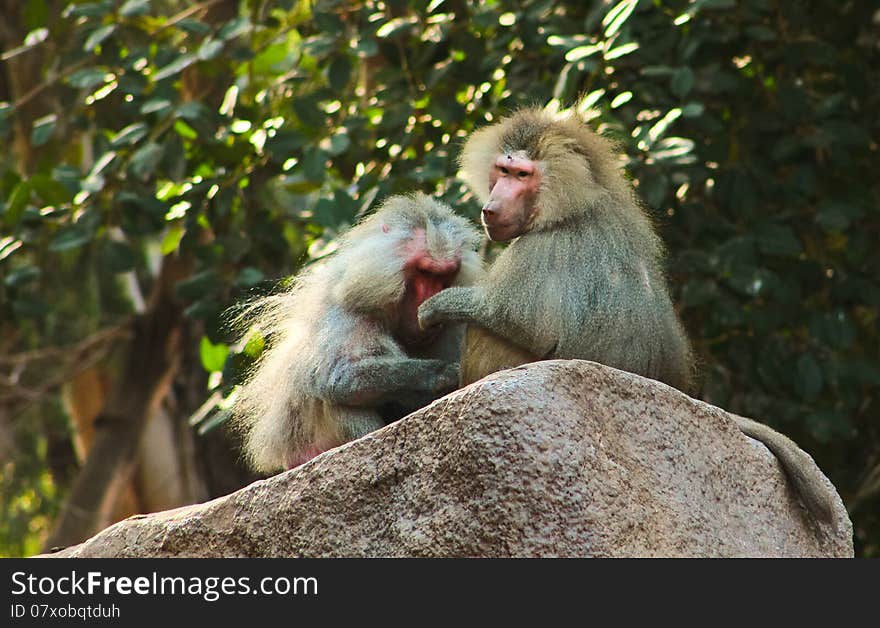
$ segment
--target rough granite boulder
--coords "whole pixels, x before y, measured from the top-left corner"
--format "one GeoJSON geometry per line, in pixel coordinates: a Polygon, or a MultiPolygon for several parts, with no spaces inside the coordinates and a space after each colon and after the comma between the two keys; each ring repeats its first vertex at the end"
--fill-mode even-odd
{"type": "Polygon", "coordinates": [[[299,468],[259,482],[211,502],[128,519],[114,525],[85,542],[51,555],[73,557],[296,557],[307,556],[658,557],[852,557],[852,526],[840,498],[832,524],[816,524],[793,494],[774,456],[761,444],[741,434],[725,411],[691,398],[663,384],[586,361],[546,361],[502,372],[454,393],[388,427],[322,455],[299,468]]]}

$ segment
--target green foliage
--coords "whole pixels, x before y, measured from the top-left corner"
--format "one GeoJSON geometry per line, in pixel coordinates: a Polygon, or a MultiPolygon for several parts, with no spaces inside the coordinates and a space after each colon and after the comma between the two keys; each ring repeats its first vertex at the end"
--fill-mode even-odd
{"type": "Polygon", "coordinates": [[[880,449],[877,417],[880,388],[880,273],[877,165],[880,60],[873,2],[817,0],[789,5],[758,0],[574,2],[505,0],[353,3],[338,0],[222,3],[206,14],[185,3],[138,0],[70,3],[60,18],[28,1],[19,44],[29,55],[44,50],[42,80],[54,80],[43,102],[0,103],[0,138],[30,144],[32,167],[17,153],[0,158],[0,318],[25,344],[66,342],[126,314],[124,274],[147,287],[162,256],[181,255],[194,259],[193,275],[179,284],[205,370],[226,373],[210,385],[229,387],[238,371],[222,362],[251,363],[236,352],[221,313],[324,251],[338,233],[388,194],[420,190],[435,194],[474,217],[478,206],[455,175],[459,143],[474,129],[521,105],[574,106],[622,144],[633,181],[655,216],[670,250],[670,279],[703,364],[703,399],[776,425],[811,452],[854,509],[859,552],[880,554],[880,519],[855,498],[880,449]],[[108,273],[117,281],[103,282],[85,296],[81,286],[108,273]]]}

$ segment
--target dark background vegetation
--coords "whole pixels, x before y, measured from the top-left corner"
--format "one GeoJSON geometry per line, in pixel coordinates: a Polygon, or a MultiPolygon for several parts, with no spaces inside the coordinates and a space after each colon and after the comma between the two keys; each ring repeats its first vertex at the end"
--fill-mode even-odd
{"type": "Polygon", "coordinates": [[[810,453],[838,487],[854,520],[857,555],[880,555],[880,252],[880,79],[880,13],[874,0],[476,1],[115,0],[0,0],[0,417],[0,555],[28,555],[52,544],[70,544],[125,514],[207,499],[247,483],[233,442],[223,430],[224,398],[259,347],[235,347],[223,311],[265,290],[332,245],[337,234],[386,195],[417,190],[433,193],[475,218],[479,208],[455,175],[461,139],[474,129],[523,104],[577,108],[625,149],[628,170],[668,245],[670,283],[702,364],[699,398],[766,422],[791,436],[810,453]]]}

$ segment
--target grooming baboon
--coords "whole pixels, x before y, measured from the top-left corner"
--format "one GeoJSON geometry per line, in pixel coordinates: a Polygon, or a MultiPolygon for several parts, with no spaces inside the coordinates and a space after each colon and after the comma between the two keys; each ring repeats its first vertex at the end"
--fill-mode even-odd
{"type": "Polygon", "coordinates": [[[481,276],[482,268],[476,249],[480,234],[463,218],[457,216],[446,206],[421,194],[409,197],[394,197],[342,237],[337,252],[299,274],[290,290],[258,301],[247,310],[249,321],[268,338],[268,346],[239,393],[234,408],[236,423],[245,434],[245,453],[255,469],[266,472],[294,467],[330,448],[358,438],[458,387],[461,325],[424,331],[418,326],[417,309],[424,300],[451,285],[469,285],[481,276]]]}
{"type": "MultiPolygon", "coordinates": [[[[574,115],[556,116],[537,109],[526,109],[475,133],[466,141],[461,158],[462,176],[483,203],[482,221],[489,239],[513,242],[498,256],[483,280],[473,287],[451,288],[425,302],[419,312],[420,323],[427,328],[439,323],[466,322],[468,326],[461,364],[463,386],[501,369],[541,359],[588,359],[658,380],[685,391],[691,390],[694,366],[690,346],[670,298],[663,270],[664,247],[621,169],[613,147],[574,115]]],[[[791,440],[763,425],[739,416],[736,423],[742,432],[763,442],[780,460],[805,503],[818,518],[830,520],[833,500],[817,466],[791,440]]]]}

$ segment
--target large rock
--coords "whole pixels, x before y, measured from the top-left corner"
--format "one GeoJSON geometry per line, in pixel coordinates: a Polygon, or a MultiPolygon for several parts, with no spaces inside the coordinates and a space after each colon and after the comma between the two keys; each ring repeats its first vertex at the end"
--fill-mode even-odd
{"type": "Polygon", "coordinates": [[[308,464],[207,503],[154,514],[134,516],[55,556],[148,557],[191,556],[577,556],[582,557],[685,556],[852,557],[852,525],[838,496],[833,524],[816,524],[790,489],[777,461],[764,446],[740,433],[727,413],[659,383],[586,361],[548,361],[502,372],[448,396],[386,428],[316,458],[308,464]]]}

